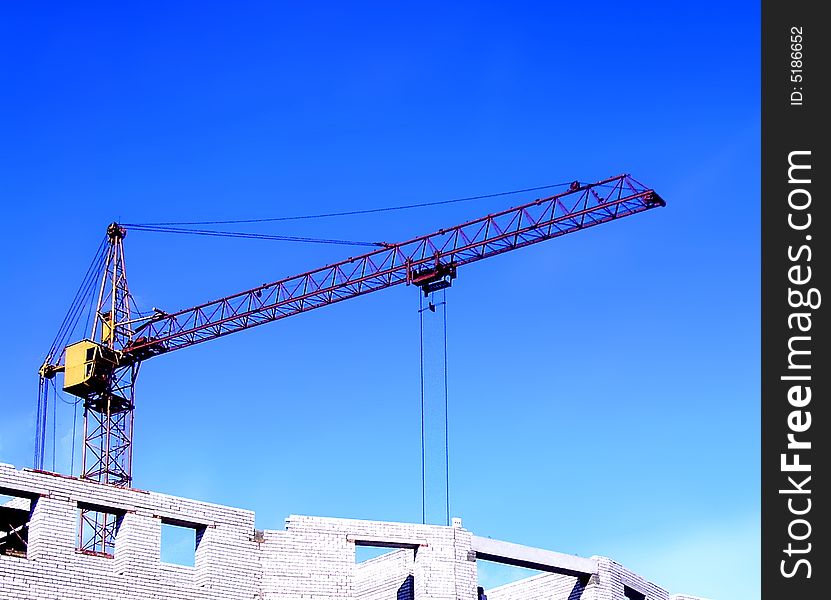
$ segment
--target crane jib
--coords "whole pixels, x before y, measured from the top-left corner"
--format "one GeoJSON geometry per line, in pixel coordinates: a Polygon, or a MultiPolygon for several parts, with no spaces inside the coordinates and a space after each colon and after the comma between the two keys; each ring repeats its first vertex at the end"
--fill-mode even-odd
{"type": "Polygon", "coordinates": [[[449,286],[461,265],[661,206],[666,204],[658,194],[625,175],[593,184],[571,187],[567,192],[532,202],[405,242],[388,245],[384,248],[312,271],[171,314],[156,317],[138,330],[135,338],[123,350],[130,361],[144,360],[158,354],[175,350],[401,283],[418,285],[426,292],[449,286]]]}

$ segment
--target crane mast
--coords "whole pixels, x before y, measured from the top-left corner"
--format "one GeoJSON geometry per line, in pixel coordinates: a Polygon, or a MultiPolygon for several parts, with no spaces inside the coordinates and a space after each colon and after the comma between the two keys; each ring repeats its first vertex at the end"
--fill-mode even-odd
{"type": "MultiPolygon", "coordinates": [[[[83,400],[84,411],[83,478],[127,488],[131,485],[134,389],[140,365],[147,359],[317,308],[401,284],[418,286],[424,294],[451,286],[460,266],[665,205],[661,196],[626,174],[589,184],[573,183],[565,191],[400,243],[383,245],[377,250],[173,313],[159,312],[143,317],[133,315],[124,259],[125,228],[114,222],[107,228],[107,252],[90,337],[67,346],[56,361],[48,356],[40,370],[42,381],[64,372],[63,390],[83,400]]],[[[89,522],[94,547],[106,549],[114,533],[115,522],[89,522]]],[[[44,447],[43,430],[36,441],[36,468],[43,468],[42,459],[37,465],[37,446],[44,447]]]]}

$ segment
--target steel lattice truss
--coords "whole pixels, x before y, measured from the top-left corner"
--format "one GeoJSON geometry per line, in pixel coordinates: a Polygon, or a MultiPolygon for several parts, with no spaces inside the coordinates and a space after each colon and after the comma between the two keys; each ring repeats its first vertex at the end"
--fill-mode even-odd
{"type": "Polygon", "coordinates": [[[130,487],[131,481],[134,383],[137,375],[138,363],[115,369],[107,392],[87,397],[85,403],[84,421],[85,435],[83,453],[83,467],[82,476],[86,479],[126,487],[130,487]]]}
{"type": "Polygon", "coordinates": [[[626,174],[590,184],[572,184],[568,191],[401,243],[389,245],[383,249],[178,312],[155,318],[136,331],[131,345],[124,348],[125,358],[139,361],[163,352],[172,351],[402,283],[419,283],[450,273],[454,276],[456,267],[664,205],[664,201],[653,191],[626,174]]]}
{"type": "Polygon", "coordinates": [[[101,554],[112,556],[114,552],[115,537],[118,529],[118,516],[91,509],[81,509],[81,515],[77,549],[84,553],[101,554]]]}
{"type": "MultiPolygon", "coordinates": [[[[84,438],[82,476],[93,481],[129,487],[131,480],[131,473],[134,383],[139,364],[119,366],[112,371],[104,390],[84,396],[84,438]]],[[[96,339],[98,332],[103,345],[115,351],[130,345],[133,333],[127,324],[130,320],[130,295],[126,275],[123,247],[124,230],[116,225],[111,225],[107,232],[111,242],[106,259],[105,273],[99,292],[91,339],[96,339]]]]}

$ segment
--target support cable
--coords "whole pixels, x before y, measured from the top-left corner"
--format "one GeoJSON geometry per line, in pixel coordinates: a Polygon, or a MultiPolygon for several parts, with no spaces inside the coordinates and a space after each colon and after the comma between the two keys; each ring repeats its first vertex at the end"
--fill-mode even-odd
{"type": "Polygon", "coordinates": [[[75,295],[54,339],[49,351],[49,357],[54,359],[54,353],[63,346],[65,342],[75,329],[80,316],[90,300],[90,294],[100,274],[104,260],[106,244],[106,238],[101,243],[75,295]]]}
{"type": "Polygon", "coordinates": [[[92,316],[93,308],[93,303],[88,301],[88,305],[83,332],[91,332],[90,325],[92,316]]]}
{"type": "MultiPolygon", "coordinates": [[[[92,293],[104,266],[106,239],[100,244],[74,296],[43,362],[58,364],[65,345],[77,327],[86,307],[87,309],[87,324],[90,317],[92,305],[92,293]]],[[[56,464],[56,437],[58,389],[54,379],[48,379],[41,376],[39,380],[39,393],[35,432],[35,447],[33,468],[43,469],[47,451],[47,438],[49,414],[49,385],[52,381],[52,467],[54,472],[56,464]]],[[[61,401],[67,404],[71,404],[61,396],[61,401]]]]}
{"type": "Polygon", "coordinates": [[[376,208],[350,211],[265,218],[203,221],[165,222],[161,222],[138,224],[142,226],[168,226],[236,224],[272,222],[317,219],[359,215],[406,210],[492,198],[566,186],[573,182],[566,182],[515,190],[446,200],[376,208]]]}
{"type": "Polygon", "coordinates": [[[251,232],[227,231],[220,231],[201,229],[196,229],[123,223],[122,225],[134,231],[191,235],[232,238],[265,240],[337,245],[343,245],[373,247],[384,247],[385,243],[377,242],[359,241],[298,236],[276,235],[251,232]]]}

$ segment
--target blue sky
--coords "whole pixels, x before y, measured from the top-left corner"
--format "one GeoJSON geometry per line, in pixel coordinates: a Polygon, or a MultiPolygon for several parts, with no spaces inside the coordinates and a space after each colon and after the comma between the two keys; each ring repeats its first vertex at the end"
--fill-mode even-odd
{"type": "MultiPolygon", "coordinates": [[[[6,93],[0,95],[0,192],[5,210],[0,378],[0,461],[23,466],[31,462],[37,369],[108,223],[265,217],[369,208],[453,198],[629,172],[665,197],[668,207],[471,265],[447,294],[452,512],[476,533],[583,555],[605,554],[673,591],[734,600],[759,597],[759,16],[757,3],[598,3],[585,7],[552,3],[362,4],[144,4],[137,6],[30,4],[5,8],[0,30],[6,93]]],[[[278,528],[289,513],[413,521],[421,519],[417,299],[414,289],[400,287],[155,359],[144,366],[138,385],[134,473],[138,487],[256,509],[259,527],[278,528]]],[[[142,308],[180,309],[349,256],[349,248],[296,246],[264,241],[184,238],[133,231],[126,239],[130,285],[142,308]]],[[[249,228],[269,233],[393,241],[451,225],[519,201],[521,196],[400,213],[249,228]]],[[[61,407],[57,469],[67,471],[73,413],[61,407]]]]}

